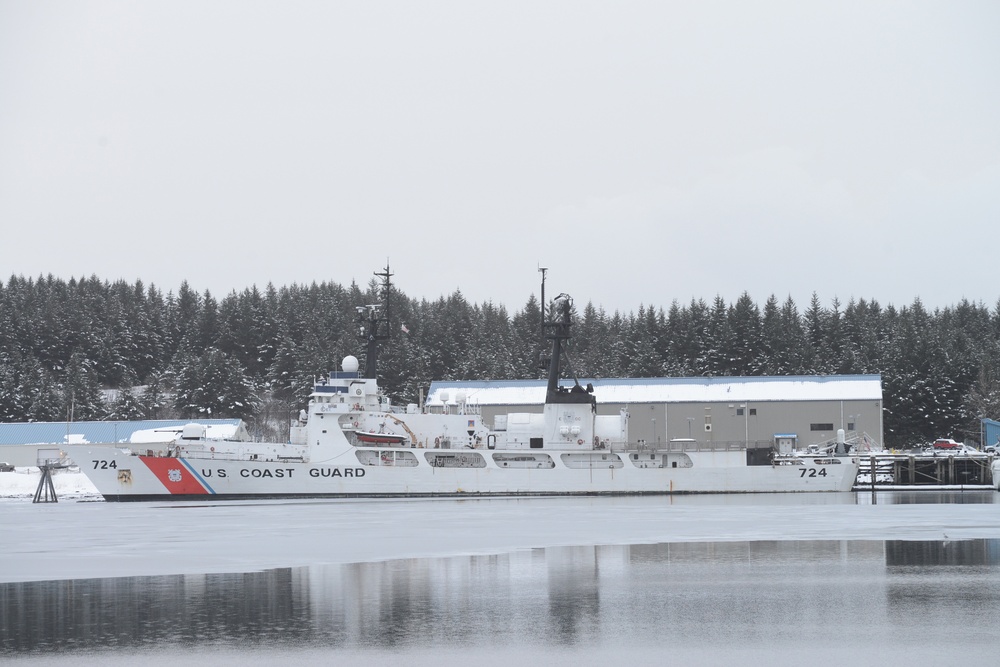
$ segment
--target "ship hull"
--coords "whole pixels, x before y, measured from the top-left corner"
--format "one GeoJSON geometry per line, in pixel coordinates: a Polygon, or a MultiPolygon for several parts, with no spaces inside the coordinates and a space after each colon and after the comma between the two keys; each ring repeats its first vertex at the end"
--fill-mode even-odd
{"type": "Polygon", "coordinates": [[[269,499],[273,498],[444,497],[540,495],[614,495],[647,494],[815,492],[850,491],[856,479],[858,465],[846,458],[835,464],[768,465],[758,466],[735,465],[736,457],[691,454],[691,468],[640,467],[625,454],[604,454],[585,468],[567,467],[559,456],[553,456],[552,468],[502,468],[488,451],[478,455],[483,467],[467,468],[436,467],[418,458],[418,464],[411,467],[388,465],[362,465],[357,457],[346,455],[325,462],[227,460],[216,458],[180,458],[136,455],[126,450],[100,446],[72,446],[65,448],[107,501],[269,499]]]}

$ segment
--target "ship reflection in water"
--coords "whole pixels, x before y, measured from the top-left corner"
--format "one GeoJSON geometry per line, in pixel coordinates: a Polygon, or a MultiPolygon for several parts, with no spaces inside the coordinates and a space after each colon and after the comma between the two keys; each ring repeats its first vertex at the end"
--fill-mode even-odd
{"type": "Polygon", "coordinates": [[[247,655],[297,650],[297,661],[315,649],[314,665],[329,661],[339,649],[378,663],[389,651],[395,658],[435,654],[447,664],[447,656],[565,651],[593,658],[623,654],[651,660],[668,648],[672,655],[718,663],[750,649],[783,659],[807,659],[816,665],[852,657],[866,663],[876,653],[923,660],[961,661],[991,657],[1000,637],[994,611],[1000,607],[1000,539],[977,539],[947,542],[889,541],[788,541],[686,543],[536,549],[503,554],[275,569],[260,572],[0,583],[0,658],[104,659],[115,649],[128,649],[152,660],[176,650],[192,652],[219,649],[247,655]]]}

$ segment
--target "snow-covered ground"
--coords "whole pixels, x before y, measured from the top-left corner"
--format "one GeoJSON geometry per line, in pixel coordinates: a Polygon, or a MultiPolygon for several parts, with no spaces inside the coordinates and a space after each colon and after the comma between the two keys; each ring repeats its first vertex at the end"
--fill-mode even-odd
{"type": "MultiPolygon", "coordinates": [[[[0,472],[0,498],[19,499],[32,499],[38,487],[41,476],[39,468],[35,467],[16,467],[14,472],[0,472]]],[[[100,499],[97,489],[86,476],[77,470],[58,470],[52,476],[53,484],[58,499],[100,499]]]]}

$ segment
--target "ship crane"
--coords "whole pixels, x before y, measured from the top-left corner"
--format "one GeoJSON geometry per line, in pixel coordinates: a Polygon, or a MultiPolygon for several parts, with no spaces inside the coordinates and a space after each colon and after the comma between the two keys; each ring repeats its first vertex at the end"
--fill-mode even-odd
{"type": "Polygon", "coordinates": [[[413,431],[405,424],[405,422],[391,414],[387,413],[386,412],[385,416],[390,419],[405,430],[411,439],[414,445],[420,445],[417,437],[413,431]]]}

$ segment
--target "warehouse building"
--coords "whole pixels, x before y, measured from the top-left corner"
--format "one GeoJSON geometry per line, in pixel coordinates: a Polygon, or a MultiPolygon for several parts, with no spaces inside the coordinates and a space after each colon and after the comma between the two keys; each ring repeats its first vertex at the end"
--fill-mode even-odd
{"type": "MultiPolygon", "coordinates": [[[[629,440],[659,447],[667,445],[746,443],[750,448],[792,450],[836,441],[841,429],[847,441],[879,447],[883,440],[881,375],[601,379],[580,379],[581,386],[592,385],[599,415],[613,415],[624,409],[629,413],[629,440]]],[[[511,412],[541,412],[546,392],[546,380],[518,380],[510,381],[435,381],[429,388],[427,406],[447,410],[477,409],[489,423],[495,415],[511,412]]]]}

